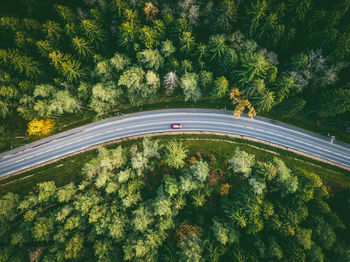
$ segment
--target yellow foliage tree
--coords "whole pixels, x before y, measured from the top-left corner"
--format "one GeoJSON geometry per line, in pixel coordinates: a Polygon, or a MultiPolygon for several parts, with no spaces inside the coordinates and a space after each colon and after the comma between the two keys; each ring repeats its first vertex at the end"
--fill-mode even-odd
{"type": "Polygon", "coordinates": [[[220,190],[220,195],[223,196],[227,196],[229,193],[229,191],[231,187],[231,185],[227,183],[223,184],[222,183],[220,190]]]}
{"type": "Polygon", "coordinates": [[[231,90],[230,95],[230,99],[232,100],[232,104],[235,105],[236,105],[234,112],[233,110],[234,117],[239,118],[240,116],[247,107],[249,109],[248,114],[248,115],[252,120],[256,113],[256,112],[254,108],[248,100],[244,95],[244,92],[239,90],[238,88],[235,88],[231,90]]]}
{"type": "Polygon", "coordinates": [[[49,134],[54,130],[55,122],[54,120],[50,119],[45,119],[37,120],[39,119],[34,119],[28,123],[28,134],[32,136],[45,136],[49,134]]]}

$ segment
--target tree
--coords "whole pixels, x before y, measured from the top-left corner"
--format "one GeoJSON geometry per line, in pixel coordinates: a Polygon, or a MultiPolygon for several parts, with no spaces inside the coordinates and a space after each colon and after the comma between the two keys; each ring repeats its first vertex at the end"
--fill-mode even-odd
{"type": "Polygon", "coordinates": [[[154,215],[165,216],[169,216],[172,212],[171,206],[171,202],[170,199],[169,199],[164,196],[157,198],[154,203],[154,215]]]}
{"type": "Polygon", "coordinates": [[[203,43],[199,43],[197,46],[197,53],[196,51],[199,61],[206,60],[207,58],[208,52],[207,48],[208,49],[207,45],[203,43]]]}
{"type": "Polygon", "coordinates": [[[161,52],[165,58],[166,57],[167,57],[173,54],[176,50],[174,46],[173,45],[172,41],[171,41],[167,39],[167,40],[162,42],[161,52]]]}
{"type": "Polygon", "coordinates": [[[47,242],[49,241],[54,229],[54,225],[52,219],[47,218],[43,217],[39,217],[41,218],[38,218],[34,225],[33,230],[33,235],[35,239],[36,240],[42,242],[47,242]]]}
{"type": "Polygon", "coordinates": [[[237,147],[232,157],[228,160],[230,170],[231,168],[234,174],[235,173],[240,173],[244,175],[246,178],[250,174],[252,169],[250,168],[253,166],[255,159],[254,155],[249,154],[244,151],[242,151],[237,147]]]}
{"type": "Polygon", "coordinates": [[[224,35],[217,35],[215,36],[211,36],[208,43],[209,47],[209,50],[211,54],[211,60],[215,60],[213,59],[219,60],[223,54],[224,54],[227,49],[226,40],[224,35]]]}
{"type": "Polygon", "coordinates": [[[288,195],[289,194],[293,194],[298,188],[298,177],[292,174],[290,169],[286,167],[285,163],[281,160],[277,158],[274,158],[274,164],[277,170],[277,174],[276,179],[279,184],[281,191],[282,196],[288,195]]]}
{"type": "Polygon", "coordinates": [[[55,51],[54,51],[49,54],[49,58],[50,58],[53,65],[54,65],[57,70],[61,70],[62,66],[63,63],[67,62],[70,58],[70,56],[66,54],[61,53],[61,52],[57,50],[55,51]]]}
{"type": "Polygon", "coordinates": [[[84,239],[82,234],[75,234],[67,243],[66,245],[64,257],[67,259],[72,259],[77,258],[79,257],[79,253],[83,246],[84,239]]]}
{"type": "Polygon", "coordinates": [[[62,18],[66,23],[75,23],[77,19],[76,15],[74,13],[69,7],[60,5],[55,5],[56,10],[62,18]]]}
{"type": "Polygon", "coordinates": [[[180,37],[179,41],[180,45],[180,50],[184,52],[185,53],[189,54],[195,44],[195,40],[191,33],[192,32],[183,32],[181,36],[180,37]]]}
{"type": "Polygon", "coordinates": [[[246,84],[252,81],[252,80],[257,77],[262,78],[268,77],[272,82],[275,78],[277,73],[277,68],[269,64],[261,53],[256,53],[248,55],[247,55],[242,58],[242,65],[243,69],[239,71],[239,74],[241,78],[240,81],[241,83],[246,84]]]}
{"type": "Polygon", "coordinates": [[[113,108],[118,104],[118,98],[119,98],[121,94],[121,90],[116,87],[115,83],[111,82],[107,82],[105,83],[98,83],[92,87],[92,91],[90,107],[97,112],[101,114],[107,112],[113,108]]]}
{"type": "Polygon", "coordinates": [[[204,70],[200,72],[199,79],[200,86],[203,93],[208,93],[212,90],[213,80],[213,73],[209,71],[204,70]]]}
{"type": "Polygon", "coordinates": [[[7,193],[7,194],[3,196],[0,200],[0,236],[3,237],[9,226],[9,222],[12,222],[15,218],[17,214],[16,209],[16,208],[19,204],[20,199],[18,195],[11,193],[7,193]]]}
{"type": "Polygon", "coordinates": [[[80,102],[75,98],[71,94],[68,90],[58,90],[54,87],[50,85],[46,84],[36,85],[33,94],[36,100],[33,106],[33,108],[38,116],[41,116],[53,114],[73,113],[80,110],[80,102]]]}
{"type": "Polygon", "coordinates": [[[184,166],[185,163],[184,160],[186,158],[188,150],[181,142],[171,141],[166,146],[167,151],[166,158],[165,162],[168,166],[173,167],[177,169],[184,166]]]}
{"type": "Polygon", "coordinates": [[[141,232],[143,232],[148,229],[149,223],[150,225],[153,221],[152,215],[153,217],[154,215],[152,211],[151,211],[150,207],[142,205],[141,204],[133,213],[133,219],[131,223],[132,223],[135,229],[141,232]]]}
{"type": "Polygon", "coordinates": [[[193,177],[201,182],[204,182],[208,176],[209,174],[209,168],[207,162],[200,160],[201,161],[197,161],[192,165],[191,165],[190,169],[190,173],[193,177]]]}
{"type": "Polygon", "coordinates": [[[125,86],[129,89],[131,89],[139,87],[143,84],[142,83],[145,73],[142,69],[143,68],[139,67],[134,66],[123,72],[118,81],[118,86],[125,86]]]}
{"type": "Polygon", "coordinates": [[[313,244],[309,254],[310,261],[315,262],[323,262],[324,260],[324,254],[322,253],[322,249],[318,246],[315,244],[313,244]]]}
{"type": "Polygon", "coordinates": [[[102,60],[98,62],[97,62],[95,67],[94,74],[104,81],[112,81],[114,80],[113,75],[113,68],[109,60],[102,60]]]}
{"type": "Polygon", "coordinates": [[[232,69],[236,68],[239,62],[239,58],[237,52],[232,48],[228,48],[220,60],[220,63],[218,64],[218,68],[222,74],[229,74],[232,69]]]}
{"type": "Polygon", "coordinates": [[[282,105],[282,117],[290,118],[294,116],[301,111],[304,107],[306,103],[306,102],[303,98],[297,97],[292,97],[294,98],[290,98],[286,103],[282,105]]]}
{"type": "Polygon", "coordinates": [[[72,40],[73,46],[77,52],[79,56],[83,57],[84,58],[88,56],[89,55],[93,55],[93,53],[92,49],[89,44],[84,38],[76,36],[72,40]]]}
{"type": "Polygon", "coordinates": [[[166,95],[171,95],[174,91],[177,86],[178,86],[179,82],[178,78],[175,72],[169,72],[164,76],[163,85],[165,87],[165,91],[166,95]]]}
{"type": "Polygon", "coordinates": [[[264,80],[259,78],[260,79],[256,79],[251,83],[250,83],[244,91],[248,96],[249,97],[255,98],[264,93],[266,89],[265,88],[265,84],[264,80]]]}
{"type": "Polygon", "coordinates": [[[337,89],[335,90],[329,90],[322,93],[319,110],[318,114],[321,116],[333,116],[346,112],[350,110],[350,90],[344,89],[337,89]]]}
{"type": "Polygon", "coordinates": [[[0,26],[5,28],[10,29],[14,31],[17,31],[20,23],[20,20],[18,18],[12,17],[6,17],[4,16],[0,18],[0,26]]]}
{"type": "Polygon", "coordinates": [[[251,37],[258,32],[263,23],[263,22],[267,15],[266,13],[269,7],[268,8],[268,3],[264,0],[257,0],[253,2],[252,1],[250,7],[247,11],[247,13],[251,20],[250,24],[250,28],[249,32],[251,37]]]}
{"type": "Polygon", "coordinates": [[[230,227],[224,223],[221,223],[217,217],[216,217],[212,220],[213,222],[213,224],[211,228],[213,232],[215,238],[221,245],[225,245],[228,243],[232,244],[233,243],[237,241],[238,239],[237,233],[230,227]]]}
{"type": "Polygon", "coordinates": [[[129,57],[128,57],[124,54],[115,53],[113,57],[110,59],[110,63],[114,68],[117,72],[119,72],[123,70],[130,65],[131,65],[131,61],[129,57]]]}
{"type": "Polygon", "coordinates": [[[60,39],[62,32],[61,26],[57,23],[53,21],[48,20],[47,22],[42,25],[42,30],[46,35],[47,39],[53,42],[58,40],[59,39],[60,39]]]}
{"type": "Polygon", "coordinates": [[[159,44],[159,35],[156,29],[153,28],[148,26],[143,26],[140,30],[140,37],[142,40],[144,44],[144,45],[147,49],[151,49],[157,47],[159,44]]]}
{"type": "Polygon", "coordinates": [[[119,29],[121,35],[120,39],[122,46],[128,47],[128,48],[132,47],[135,43],[136,37],[138,33],[139,29],[139,22],[137,16],[137,12],[130,9],[126,9],[125,12],[126,21],[120,25],[119,29]]]}
{"type": "Polygon", "coordinates": [[[69,202],[75,194],[77,190],[74,184],[72,183],[71,183],[59,189],[57,193],[58,199],[59,202],[61,203],[65,202],[69,202]]]}
{"type": "Polygon", "coordinates": [[[143,64],[146,68],[158,70],[163,65],[164,61],[164,59],[160,54],[158,50],[155,50],[147,49],[137,54],[139,60],[141,64],[143,64]]]}
{"type": "Polygon", "coordinates": [[[50,201],[56,195],[57,189],[55,183],[51,181],[47,181],[49,182],[43,182],[38,184],[38,201],[39,203],[46,202],[50,201]]]}
{"type": "Polygon", "coordinates": [[[55,93],[52,97],[52,99],[48,105],[47,112],[49,114],[55,113],[56,114],[70,113],[74,113],[80,110],[80,104],[78,100],[72,96],[68,90],[63,90],[55,93]]]}
{"type": "Polygon", "coordinates": [[[203,251],[202,244],[201,240],[198,235],[194,234],[185,239],[185,240],[180,242],[179,245],[179,254],[180,260],[178,261],[189,261],[198,262],[202,260],[202,253],[203,251]]]}
{"type": "MultiPolygon", "coordinates": [[[[21,55],[18,50],[8,50],[6,53],[6,50],[3,54],[2,60],[6,63],[9,62],[9,63],[14,70],[22,74],[23,72],[27,77],[32,78],[36,78],[42,74],[41,69],[40,71],[39,63],[32,58],[30,57],[21,55]]],[[[0,54],[0,60],[1,58],[1,52],[0,54]]]]}
{"type": "Polygon", "coordinates": [[[87,19],[85,19],[81,21],[81,28],[85,36],[90,42],[91,43],[95,44],[95,46],[99,47],[102,42],[103,42],[105,38],[105,34],[101,27],[96,21],[87,19]]]}
{"type": "Polygon", "coordinates": [[[235,105],[236,105],[234,112],[233,110],[234,117],[240,117],[240,116],[247,107],[249,110],[248,115],[252,120],[256,113],[256,112],[254,108],[248,100],[244,95],[244,93],[237,88],[235,88],[231,90],[230,95],[230,99],[232,100],[232,104],[235,105]]]}
{"type": "Polygon", "coordinates": [[[151,71],[144,72],[141,67],[133,66],[126,70],[120,77],[118,82],[118,86],[127,86],[127,96],[130,103],[136,105],[140,105],[146,102],[148,102],[152,99],[154,99],[157,92],[160,86],[160,81],[158,75],[151,71]]]}
{"type": "Polygon", "coordinates": [[[296,236],[299,243],[304,249],[309,250],[311,248],[312,244],[311,236],[312,234],[312,230],[310,229],[299,229],[297,232],[296,236]]]}
{"type": "Polygon", "coordinates": [[[96,240],[95,245],[94,243],[95,256],[98,257],[98,261],[110,261],[112,258],[113,260],[113,249],[112,242],[108,240],[96,240]]]}
{"type": "Polygon", "coordinates": [[[275,239],[271,238],[273,239],[270,239],[269,247],[268,251],[270,256],[273,258],[280,260],[283,256],[283,252],[281,246],[277,243],[275,239]]]}
{"type": "Polygon", "coordinates": [[[192,62],[190,60],[186,59],[185,59],[181,61],[181,71],[184,73],[191,72],[192,70],[192,62]]]}
{"type": "Polygon", "coordinates": [[[182,89],[185,96],[185,101],[189,100],[190,99],[194,101],[195,102],[199,99],[201,95],[198,85],[198,75],[195,73],[186,73],[181,77],[180,82],[180,86],[182,89]]]}
{"type": "Polygon", "coordinates": [[[287,98],[289,93],[294,91],[295,84],[294,83],[294,79],[285,75],[276,81],[277,82],[275,87],[276,91],[276,103],[280,103],[285,99],[287,98]]]}
{"type": "Polygon", "coordinates": [[[55,122],[51,119],[47,119],[45,120],[41,119],[41,120],[34,119],[28,123],[28,129],[27,131],[29,135],[36,136],[45,136],[50,134],[54,129],[55,122]]]}
{"type": "Polygon", "coordinates": [[[274,100],[275,98],[274,92],[273,91],[265,90],[265,91],[259,98],[259,100],[257,104],[257,108],[258,112],[266,111],[270,111],[275,102],[274,100]]]}
{"type": "Polygon", "coordinates": [[[84,72],[83,71],[80,67],[81,67],[81,63],[79,61],[75,60],[66,60],[68,61],[64,62],[61,64],[62,68],[63,69],[61,69],[66,78],[69,82],[76,82],[82,76],[84,72]]]}
{"type": "Polygon", "coordinates": [[[213,96],[215,98],[222,98],[226,96],[228,92],[229,88],[229,83],[227,79],[223,76],[219,77],[216,77],[218,78],[214,81],[214,85],[213,96]]]}
{"type": "Polygon", "coordinates": [[[157,14],[159,11],[157,7],[155,6],[150,2],[146,2],[145,5],[144,10],[146,17],[147,20],[153,20],[153,19],[157,14]]]}
{"type": "Polygon", "coordinates": [[[225,0],[221,2],[220,3],[216,12],[217,18],[216,22],[216,26],[220,28],[222,32],[230,32],[232,28],[232,25],[237,19],[238,6],[236,5],[235,1],[231,0],[225,0]]]}
{"type": "Polygon", "coordinates": [[[50,56],[48,55],[54,51],[54,48],[52,44],[47,40],[40,40],[36,42],[36,45],[38,49],[42,56],[50,56]]]}

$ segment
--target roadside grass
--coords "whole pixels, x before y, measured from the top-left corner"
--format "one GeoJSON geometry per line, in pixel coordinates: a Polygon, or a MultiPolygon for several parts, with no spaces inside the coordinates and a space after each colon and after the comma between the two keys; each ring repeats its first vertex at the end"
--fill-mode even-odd
{"type": "MultiPolygon", "coordinates": [[[[350,171],[345,170],[340,168],[287,151],[272,147],[268,145],[242,139],[213,135],[184,135],[164,135],[153,137],[161,140],[163,144],[174,139],[178,140],[184,143],[189,149],[188,156],[194,156],[198,152],[208,154],[214,154],[218,162],[222,163],[227,157],[233,153],[236,147],[249,153],[255,155],[256,160],[265,161],[278,157],[282,159],[292,170],[300,169],[320,176],[328,188],[329,192],[336,192],[345,190],[350,188],[350,171]]],[[[0,197],[8,192],[12,192],[24,195],[33,190],[37,183],[50,180],[54,181],[57,186],[62,186],[70,182],[79,183],[82,178],[80,174],[82,168],[86,162],[97,156],[97,150],[95,149],[65,158],[53,163],[13,176],[0,180],[0,197]]],[[[110,148],[115,148],[120,145],[127,148],[134,144],[142,145],[142,138],[120,141],[105,147],[110,148]]]]}
{"type": "MultiPolygon", "coordinates": [[[[56,128],[53,134],[61,132],[80,126],[118,115],[119,112],[124,114],[159,109],[182,108],[196,108],[219,109],[226,108],[226,110],[233,110],[233,107],[228,99],[226,98],[214,101],[208,98],[200,100],[196,103],[188,101],[187,102],[183,101],[181,94],[170,98],[164,97],[160,99],[155,103],[139,106],[125,106],[113,111],[102,115],[98,115],[94,112],[88,109],[84,109],[79,113],[70,115],[66,114],[59,117],[55,117],[56,123],[56,128]]],[[[321,118],[314,114],[306,114],[303,112],[290,119],[283,118],[278,108],[274,108],[271,112],[260,114],[262,116],[308,130],[324,135],[330,134],[335,136],[337,140],[350,144],[350,135],[345,132],[344,128],[333,126],[324,126],[321,124],[331,121],[327,118],[321,118]]],[[[43,138],[44,137],[30,137],[26,132],[27,126],[25,121],[18,117],[14,117],[5,121],[6,130],[0,131],[0,153],[11,149],[43,138]]]]}

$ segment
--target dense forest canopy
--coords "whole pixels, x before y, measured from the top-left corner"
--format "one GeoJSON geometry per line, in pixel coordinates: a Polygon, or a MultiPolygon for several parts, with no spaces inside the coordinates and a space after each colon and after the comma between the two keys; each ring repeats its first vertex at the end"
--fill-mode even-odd
{"type": "Polygon", "coordinates": [[[58,1],[20,0],[3,0],[0,5],[0,115],[4,119],[20,117],[27,121],[57,115],[70,114],[89,109],[99,113],[107,112],[124,105],[140,105],[154,101],[161,97],[179,95],[185,100],[197,101],[202,98],[221,99],[232,99],[235,106],[235,116],[246,110],[252,116],[260,112],[266,112],[276,107],[288,118],[306,108],[322,116],[336,116],[350,111],[350,22],[349,1],[282,0],[225,0],[215,1],[181,0],[177,1],[111,0],[58,1]]]}
{"type": "Polygon", "coordinates": [[[241,151],[238,147],[229,155],[219,161],[215,155],[205,152],[188,155],[188,150],[182,143],[174,140],[164,145],[158,140],[144,139],[140,145],[135,144],[127,148],[120,146],[112,150],[100,148],[98,156],[86,164],[82,171],[83,180],[77,185],[69,184],[58,188],[53,182],[39,183],[35,191],[24,197],[9,193],[0,199],[0,261],[192,261],[350,261],[349,239],[344,234],[344,224],[328,205],[328,193],[320,178],[315,174],[299,170],[292,170],[281,160],[275,157],[269,161],[257,161],[254,155],[241,151]]]}

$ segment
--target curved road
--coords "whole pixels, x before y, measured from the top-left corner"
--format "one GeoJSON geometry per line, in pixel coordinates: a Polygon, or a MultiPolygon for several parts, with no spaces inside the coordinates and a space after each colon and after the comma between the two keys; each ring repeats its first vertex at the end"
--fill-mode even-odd
{"type": "Polygon", "coordinates": [[[260,117],[250,120],[246,115],[238,119],[233,118],[232,113],[224,111],[214,110],[192,109],[170,109],[164,110],[149,111],[119,116],[111,118],[67,131],[4,153],[0,154],[0,177],[8,175],[52,160],[84,149],[92,146],[113,140],[136,135],[159,132],[179,131],[171,129],[171,123],[182,123],[184,128],[180,131],[206,131],[240,135],[251,137],[287,147],[339,164],[349,169],[350,165],[350,146],[345,144],[335,143],[330,143],[329,139],[307,131],[298,128],[260,117]]]}

